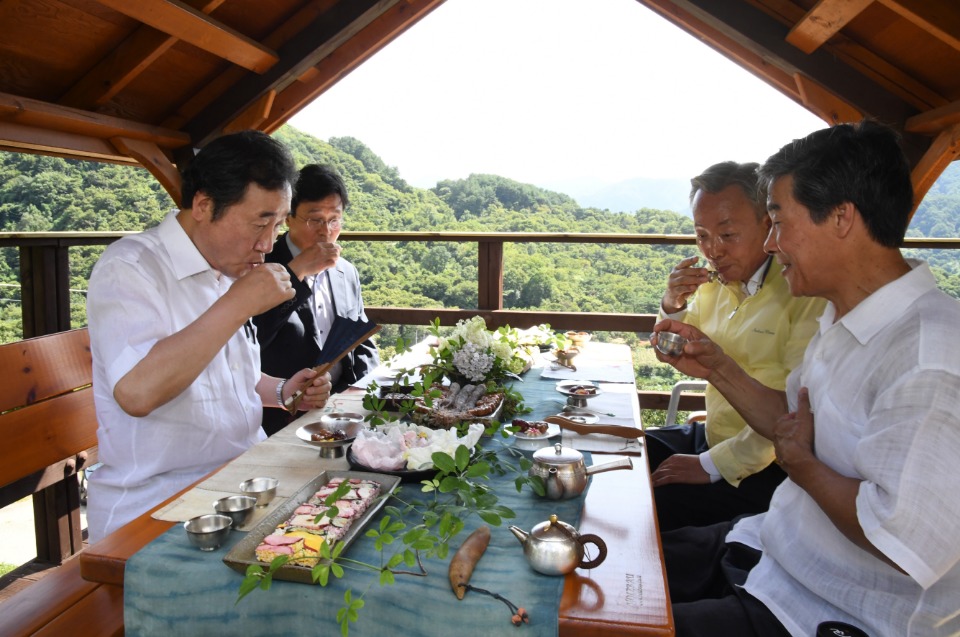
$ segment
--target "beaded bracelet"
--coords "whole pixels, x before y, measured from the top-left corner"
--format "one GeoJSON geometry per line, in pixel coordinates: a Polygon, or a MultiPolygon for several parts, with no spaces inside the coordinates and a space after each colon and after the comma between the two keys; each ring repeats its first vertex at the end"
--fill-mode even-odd
{"type": "Polygon", "coordinates": [[[276,388],[276,395],[278,406],[282,409],[286,409],[282,393],[285,385],[288,379],[282,379],[278,384],[276,388]]]}

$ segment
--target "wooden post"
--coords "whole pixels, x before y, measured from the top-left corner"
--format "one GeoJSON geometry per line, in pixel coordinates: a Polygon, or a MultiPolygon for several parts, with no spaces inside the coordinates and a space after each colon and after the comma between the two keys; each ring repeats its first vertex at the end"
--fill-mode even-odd
{"type": "Polygon", "coordinates": [[[486,241],[481,239],[478,243],[478,310],[503,310],[503,243],[502,239],[486,241]]]}
{"type": "Polygon", "coordinates": [[[21,291],[23,326],[23,338],[29,338],[69,330],[70,325],[69,270],[69,248],[52,243],[48,245],[20,246],[21,291]]]}

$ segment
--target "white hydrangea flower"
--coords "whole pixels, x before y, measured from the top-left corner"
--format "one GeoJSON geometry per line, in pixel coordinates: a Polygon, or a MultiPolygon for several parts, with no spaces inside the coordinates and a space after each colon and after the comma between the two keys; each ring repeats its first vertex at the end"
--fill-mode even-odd
{"type": "Polygon", "coordinates": [[[453,358],[454,365],[459,372],[472,381],[476,382],[484,380],[486,376],[492,369],[496,360],[493,354],[483,350],[472,343],[467,343],[458,351],[454,353],[453,358]]]}

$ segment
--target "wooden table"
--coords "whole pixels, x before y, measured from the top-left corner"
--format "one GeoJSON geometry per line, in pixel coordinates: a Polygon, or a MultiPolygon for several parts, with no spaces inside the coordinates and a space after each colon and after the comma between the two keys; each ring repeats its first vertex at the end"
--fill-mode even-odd
{"type": "MultiPolygon", "coordinates": [[[[669,636],[675,634],[659,537],[657,530],[647,463],[643,458],[634,456],[634,469],[595,474],[585,500],[580,532],[599,534],[607,544],[608,556],[600,566],[590,570],[578,570],[566,577],[559,612],[561,636],[588,636],[624,635],[669,636]]],[[[126,560],[151,541],[172,527],[174,523],[156,520],[146,513],[87,549],[80,555],[81,573],[86,580],[122,586],[126,560]]],[[[639,405],[634,401],[634,421],[640,425],[639,405]]],[[[606,455],[596,461],[605,461],[616,457],[606,455]]]]}

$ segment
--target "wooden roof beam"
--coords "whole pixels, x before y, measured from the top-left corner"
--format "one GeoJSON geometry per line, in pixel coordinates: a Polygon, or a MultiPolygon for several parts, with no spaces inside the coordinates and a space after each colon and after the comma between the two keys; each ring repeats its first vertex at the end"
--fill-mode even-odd
{"type": "Polygon", "coordinates": [[[281,126],[295,113],[314,100],[338,81],[444,2],[444,0],[409,0],[393,6],[325,57],[315,66],[305,70],[301,76],[278,95],[274,103],[270,120],[262,130],[273,132],[281,126]]]}
{"type": "MultiPolygon", "coordinates": [[[[833,37],[822,49],[833,55],[888,91],[894,94],[918,110],[924,110],[941,106],[948,102],[945,98],[900,69],[840,32],[833,37]]],[[[790,0],[763,0],[763,8],[775,19],[789,28],[801,21],[806,12],[790,0]]]]}
{"type": "Polygon", "coordinates": [[[956,9],[956,0],[876,0],[902,17],[908,20],[956,50],[960,50],[960,16],[956,9]]]}
{"type": "Polygon", "coordinates": [[[871,4],[874,0],[820,0],[788,33],[786,40],[805,53],[812,53],[839,31],[871,4]]]}
{"type": "Polygon", "coordinates": [[[57,105],[0,92],[0,121],[8,121],[29,126],[102,139],[109,139],[113,137],[126,137],[152,142],[163,148],[176,148],[190,144],[190,137],[185,133],[139,123],[115,117],[57,105]]]}
{"type": "Polygon", "coordinates": [[[960,100],[942,107],[933,109],[912,117],[908,119],[905,126],[905,130],[916,133],[927,134],[937,134],[949,127],[960,123],[960,100]]]}
{"type": "Polygon", "coordinates": [[[826,89],[812,79],[797,73],[795,79],[805,107],[812,112],[832,125],[855,122],[863,120],[863,113],[858,109],[826,89]]]}
{"type": "Polygon", "coordinates": [[[177,205],[181,204],[181,176],[179,172],[166,155],[155,144],[139,140],[120,137],[110,139],[113,145],[124,154],[134,158],[155,177],[177,205]]]}
{"type": "Polygon", "coordinates": [[[790,98],[802,105],[802,99],[792,75],[784,72],[755,51],[747,48],[725,32],[693,15],[690,11],[669,0],[637,0],[642,4],[727,58],[746,69],[790,98]]]}
{"type": "Polygon", "coordinates": [[[260,130],[262,124],[270,115],[276,94],[276,92],[271,90],[264,95],[233,121],[224,126],[223,130],[224,134],[245,130],[255,129],[260,130]]]}
{"type": "Polygon", "coordinates": [[[209,139],[220,134],[224,126],[232,121],[270,90],[281,91],[328,54],[330,50],[360,30],[393,5],[407,0],[353,0],[338,3],[311,22],[284,43],[279,49],[280,61],[260,76],[247,74],[226,91],[220,94],[187,124],[186,128],[195,142],[201,146],[209,139]]]}
{"type": "MultiPolygon", "coordinates": [[[[163,125],[171,128],[180,129],[190,120],[206,108],[222,93],[228,90],[243,77],[245,70],[232,66],[216,76],[189,99],[178,107],[175,112],[164,120],[163,125]]],[[[318,0],[303,7],[263,40],[264,45],[276,49],[305,28],[335,4],[336,0],[318,0]]]]}
{"type": "MultiPolygon", "coordinates": [[[[58,102],[62,105],[89,110],[106,103],[149,67],[157,59],[179,40],[172,36],[142,24],[62,96],[58,102]]],[[[190,0],[191,5],[204,14],[210,14],[226,0],[190,0]]]]}
{"type": "Polygon", "coordinates": [[[138,0],[134,2],[127,0],[96,0],[101,4],[205,51],[258,74],[264,73],[278,62],[279,56],[258,42],[239,33],[179,0],[138,0]]]}
{"type": "Polygon", "coordinates": [[[914,212],[931,187],[950,163],[960,157],[960,124],[956,124],[943,130],[933,141],[927,151],[913,167],[911,177],[914,190],[914,212]]]}
{"type": "Polygon", "coordinates": [[[0,150],[15,152],[26,152],[80,160],[130,164],[136,165],[136,161],[120,152],[107,140],[83,135],[52,130],[41,127],[35,127],[4,120],[0,117],[0,150]]]}
{"type": "MultiPolygon", "coordinates": [[[[785,40],[789,27],[779,19],[768,14],[753,5],[713,0],[637,0],[664,15],[673,22],[686,28],[674,16],[680,8],[695,21],[708,26],[733,39],[745,42],[744,46],[767,64],[793,76],[798,73],[807,77],[816,77],[824,89],[859,111],[899,128],[919,110],[901,94],[838,58],[831,46],[821,48],[809,54],[804,53],[785,40]]],[[[904,135],[904,148],[911,163],[917,162],[929,146],[929,140],[904,135]]],[[[796,92],[795,82],[794,87],[789,96],[796,92]]],[[[731,57],[727,52],[721,51],[726,57],[731,57]]]]}

